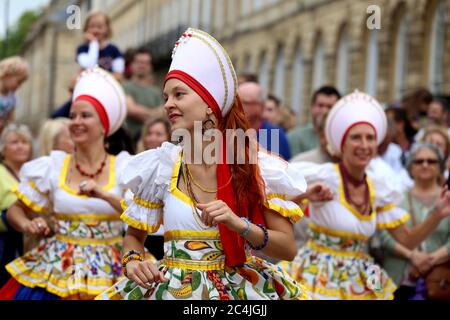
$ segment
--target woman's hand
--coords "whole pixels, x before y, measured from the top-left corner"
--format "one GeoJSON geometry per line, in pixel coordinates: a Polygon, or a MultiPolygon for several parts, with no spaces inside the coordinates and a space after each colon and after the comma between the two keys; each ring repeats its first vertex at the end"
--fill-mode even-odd
{"type": "Polygon", "coordinates": [[[438,201],[436,203],[436,209],[435,209],[439,216],[439,217],[444,218],[450,216],[450,192],[447,185],[445,185],[442,189],[441,194],[439,197],[438,201]]]}
{"type": "Polygon", "coordinates": [[[113,208],[117,210],[117,212],[122,212],[121,203],[122,198],[112,193],[105,191],[93,180],[85,180],[80,183],[78,195],[83,195],[94,198],[98,198],[103,200],[109,203],[113,208]]]}
{"type": "Polygon", "coordinates": [[[216,226],[220,223],[226,225],[229,229],[233,231],[238,232],[242,231],[246,226],[245,222],[241,219],[230,209],[226,203],[221,200],[217,200],[206,204],[198,204],[197,208],[202,211],[201,219],[204,224],[208,226],[216,226]]]}
{"type": "Polygon", "coordinates": [[[421,274],[425,274],[431,269],[433,265],[433,261],[432,257],[428,254],[424,252],[417,251],[413,251],[413,253],[411,256],[410,260],[413,266],[417,268],[420,273],[421,274]]]}
{"type": "Polygon", "coordinates": [[[141,287],[148,289],[150,289],[152,284],[156,282],[156,283],[163,282],[167,282],[168,280],[164,278],[164,274],[158,270],[157,266],[153,263],[149,261],[142,261],[132,260],[126,264],[127,277],[141,287]]]}
{"type": "Polygon", "coordinates": [[[440,218],[445,218],[449,216],[450,216],[450,192],[447,185],[445,185],[442,189],[439,199],[438,199],[436,204],[435,209],[440,218]]]}
{"type": "Polygon", "coordinates": [[[105,195],[103,191],[97,184],[94,180],[85,180],[80,183],[79,188],[79,194],[81,195],[85,195],[90,197],[99,198],[103,199],[105,195]]]}
{"type": "Polygon", "coordinates": [[[321,182],[318,182],[311,184],[307,189],[306,193],[309,200],[315,202],[329,201],[333,199],[333,193],[329,187],[325,184],[321,182]]]}
{"type": "Polygon", "coordinates": [[[38,217],[27,221],[22,228],[23,232],[28,234],[37,235],[42,235],[47,236],[51,231],[45,220],[41,217],[38,217]]]}
{"type": "Polygon", "coordinates": [[[304,200],[306,199],[312,202],[316,202],[329,201],[333,199],[333,193],[329,187],[324,183],[320,182],[314,182],[316,183],[309,184],[306,191],[302,194],[296,197],[291,201],[293,201],[300,205],[301,205],[304,200]]]}

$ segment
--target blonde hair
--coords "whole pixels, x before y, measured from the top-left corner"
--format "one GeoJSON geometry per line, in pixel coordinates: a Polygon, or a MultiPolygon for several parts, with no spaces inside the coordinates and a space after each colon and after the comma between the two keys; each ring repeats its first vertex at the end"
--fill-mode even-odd
{"type": "Polygon", "coordinates": [[[0,61],[0,79],[2,79],[9,76],[20,76],[22,80],[26,80],[28,77],[29,71],[29,67],[27,62],[22,58],[18,56],[13,56],[8,58],[7,58],[0,61]]]}
{"type": "Polygon", "coordinates": [[[33,158],[32,157],[32,142],[33,140],[32,135],[30,130],[27,125],[21,124],[11,123],[6,126],[3,130],[0,137],[0,152],[1,158],[3,158],[3,154],[6,143],[6,141],[7,137],[11,134],[16,134],[26,139],[29,143],[31,148],[30,149],[30,155],[29,159],[33,158]]]}
{"type": "Polygon", "coordinates": [[[84,25],[83,32],[87,32],[88,27],[91,20],[93,18],[97,16],[101,16],[104,17],[107,28],[107,32],[105,36],[106,39],[110,39],[112,37],[112,33],[111,22],[109,16],[105,13],[101,11],[97,10],[94,10],[89,13],[87,17],[84,25]]]}
{"type": "Polygon", "coordinates": [[[54,148],[56,141],[56,139],[63,127],[69,124],[70,120],[66,118],[58,118],[54,119],[50,119],[45,122],[41,128],[38,139],[40,147],[40,155],[42,156],[49,155],[54,148]]]}
{"type": "Polygon", "coordinates": [[[279,126],[280,126],[286,130],[284,131],[289,131],[297,126],[297,119],[295,113],[289,107],[281,106],[280,109],[280,117],[279,126]]]}
{"type": "Polygon", "coordinates": [[[447,128],[442,126],[435,125],[431,125],[427,127],[426,127],[424,131],[424,134],[421,140],[421,142],[425,142],[426,138],[431,134],[435,133],[439,134],[444,138],[445,142],[445,148],[446,148],[444,156],[447,159],[449,157],[450,149],[450,139],[447,128]]]}
{"type": "Polygon", "coordinates": [[[163,124],[168,136],[168,137],[170,141],[171,135],[171,125],[169,121],[165,118],[155,118],[157,119],[150,120],[146,122],[145,123],[142,128],[141,133],[139,140],[137,144],[137,153],[139,153],[145,151],[144,144],[143,139],[144,141],[145,136],[150,128],[159,123],[163,124]]]}

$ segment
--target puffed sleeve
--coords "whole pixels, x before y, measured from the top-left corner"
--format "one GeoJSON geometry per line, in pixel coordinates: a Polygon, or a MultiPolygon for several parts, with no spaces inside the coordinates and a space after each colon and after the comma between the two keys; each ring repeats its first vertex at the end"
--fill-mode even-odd
{"type": "Polygon", "coordinates": [[[121,151],[115,158],[115,171],[117,184],[122,193],[121,195],[124,196],[128,189],[124,181],[126,179],[126,175],[124,174],[126,166],[127,166],[132,157],[127,151],[121,151]]]}
{"type": "Polygon", "coordinates": [[[259,152],[258,156],[261,175],[265,183],[267,200],[265,202],[265,207],[272,210],[289,219],[294,223],[301,219],[303,213],[299,206],[292,201],[287,200],[287,198],[291,198],[299,195],[305,192],[307,187],[306,182],[301,172],[285,161],[278,157],[273,156],[263,152],[259,152]]]}
{"type": "Polygon", "coordinates": [[[13,188],[13,191],[17,197],[19,199],[28,207],[33,211],[39,213],[43,213],[48,211],[49,199],[49,195],[51,187],[51,172],[54,164],[52,160],[51,156],[44,156],[26,163],[21,168],[19,176],[20,180],[20,184],[13,188]]]}
{"type": "Polygon", "coordinates": [[[336,165],[332,163],[319,164],[311,162],[305,161],[300,161],[298,162],[292,162],[291,165],[303,175],[308,184],[311,184],[317,182],[322,182],[326,184],[330,188],[332,192],[336,194],[338,193],[339,183],[340,179],[338,169],[336,165]]]}
{"type": "MultiPolygon", "coordinates": [[[[301,172],[308,184],[312,184],[318,182],[324,183],[328,186],[335,197],[339,197],[339,184],[340,178],[337,166],[332,163],[319,164],[307,161],[294,161],[290,163],[295,169],[301,172]]],[[[310,204],[308,199],[306,199],[301,203],[306,206],[310,204]]]]}
{"type": "Polygon", "coordinates": [[[156,232],[162,223],[163,219],[163,200],[165,192],[167,192],[169,186],[173,168],[176,158],[179,153],[179,148],[169,143],[164,143],[160,148],[146,151],[139,154],[131,158],[127,163],[121,175],[121,182],[128,190],[122,203],[124,211],[120,218],[131,227],[150,233],[156,232]]]}
{"type": "Polygon", "coordinates": [[[383,170],[377,167],[377,170],[371,170],[370,165],[367,172],[367,173],[371,181],[375,197],[374,201],[376,213],[377,224],[377,228],[382,229],[386,229],[395,228],[406,222],[410,217],[408,212],[399,206],[403,199],[403,190],[399,186],[397,181],[395,178],[395,172],[383,170]]]}

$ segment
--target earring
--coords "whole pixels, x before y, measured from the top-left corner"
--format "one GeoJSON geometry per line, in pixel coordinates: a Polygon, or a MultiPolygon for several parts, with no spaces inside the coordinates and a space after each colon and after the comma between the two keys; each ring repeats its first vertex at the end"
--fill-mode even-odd
{"type": "Polygon", "coordinates": [[[215,128],[215,124],[213,120],[210,117],[212,113],[211,109],[209,107],[207,110],[207,114],[208,118],[202,123],[203,134],[205,134],[205,132],[211,129],[215,128]]]}

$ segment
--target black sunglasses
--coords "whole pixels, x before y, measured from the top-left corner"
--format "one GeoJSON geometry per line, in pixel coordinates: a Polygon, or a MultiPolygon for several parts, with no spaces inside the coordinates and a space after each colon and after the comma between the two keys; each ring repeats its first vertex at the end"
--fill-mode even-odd
{"type": "Polygon", "coordinates": [[[438,163],[438,160],[436,159],[415,159],[414,158],[413,163],[417,165],[421,165],[425,163],[425,162],[429,165],[434,165],[438,163]]]}

